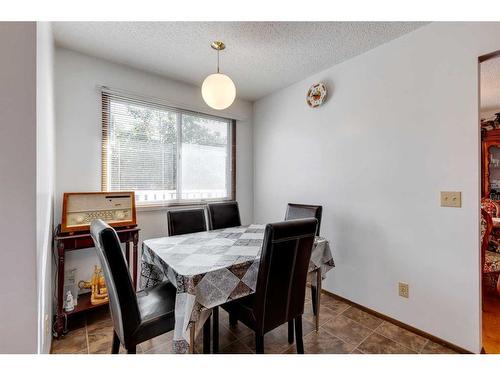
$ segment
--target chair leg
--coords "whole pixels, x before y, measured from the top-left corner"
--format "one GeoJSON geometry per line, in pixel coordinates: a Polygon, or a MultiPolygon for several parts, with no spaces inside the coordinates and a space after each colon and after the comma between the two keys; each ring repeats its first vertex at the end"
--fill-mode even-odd
{"type": "Polygon", "coordinates": [[[134,346],[128,349],[127,350],[127,354],[136,354],[136,346],[134,346]]]}
{"type": "Polygon", "coordinates": [[[294,334],[293,319],[289,321],[288,322],[288,343],[291,344],[294,342],[294,334]]]}
{"type": "Polygon", "coordinates": [[[318,268],[316,272],[317,279],[316,282],[316,305],[315,324],[316,332],[319,332],[320,318],[321,305],[321,301],[322,281],[321,268],[318,268]]]}
{"type": "Polygon", "coordinates": [[[256,333],[255,335],[256,351],[257,354],[264,354],[264,337],[263,335],[259,335],[256,333]]]}
{"type": "Polygon", "coordinates": [[[213,308],[212,316],[213,322],[213,353],[215,354],[219,353],[219,307],[217,306],[213,308]]]}
{"type": "Polygon", "coordinates": [[[234,327],[236,326],[238,321],[235,314],[233,313],[229,313],[229,323],[230,327],[234,327]]]}
{"type": "Polygon", "coordinates": [[[189,353],[191,354],[195,354],[195,338],[196,326],[195,322],[191,322],[190,325],[190,336],[189,349],[189,353]]]}
{"type": "Polygon", "coordinates": [[[115,331],[113,329],[113,334],[112,349],[111,354],[118,354],[119,352],[120,342],[118,337],[115,331]]]}
{"type": "Polygon", "coordinates": [[[297,353],[300,354],[304,354],[303,338],[302,327],[302,315],[298,316],[300,317],[295,318],[295,327],[296,345],[297,353]]]}
{"type": "Polygon", "coordinates": [[[203,326],[203,353],[206,354],[210,354],[210,350],[211,332],[211,317],[209,316],[205,322],[203,326]]]}
{"type": "Polygon", "coordinates": [[[316,286],[311,285],[311,297],[313,314],[316,316],[317,312],[317,300],[316,302],[317,296],[317,290],[316,286]]]}

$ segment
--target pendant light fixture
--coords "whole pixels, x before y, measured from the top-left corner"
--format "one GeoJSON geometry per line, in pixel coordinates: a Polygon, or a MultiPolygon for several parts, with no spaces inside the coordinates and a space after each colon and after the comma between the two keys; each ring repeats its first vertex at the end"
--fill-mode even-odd
{"type": "Polygon", "coordinates": [[[217,72],[206,77],[202,85],[201,92],[202,90],[202,96],[207,105],[217,110],[222,110],[227,108],[234,102],[236,95],[236,89],[234,84],[230,77],[219,72],[219,52],[225,49],[225,44],[221,41],[215,41],[210,44],[212,48],[217,51],[217,72]]]}

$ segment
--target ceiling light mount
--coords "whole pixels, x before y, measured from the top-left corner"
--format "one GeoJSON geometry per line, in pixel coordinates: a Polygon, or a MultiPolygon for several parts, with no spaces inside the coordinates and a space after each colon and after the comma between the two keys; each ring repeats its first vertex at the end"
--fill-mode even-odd
{"type": "Polygon", "coordinates": [[[211,47],[216,50],[219,51],[221,51],[225,49],[226,47],[224,43],[225,42],[219,41],[214,41],[211,43],[211,47]]]}

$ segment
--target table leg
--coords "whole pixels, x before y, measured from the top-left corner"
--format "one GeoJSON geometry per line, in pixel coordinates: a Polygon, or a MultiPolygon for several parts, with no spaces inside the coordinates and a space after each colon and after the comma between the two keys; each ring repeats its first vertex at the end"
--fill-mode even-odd
{"type": "Polygon", "coordinates": [[[56,335],[58,339],[63,335],[64,331],[64,321],[65,319],[63,310],[64,302],[64,295],[63,291],[64,287],[65,258],[64,243],[60,240],[57,245],[58,257],[58,271],[57,286],[57,307],[55,329],[56,335]]]}
{"type": "Polygon", "coordinates": [[[213,322],[213,353],[215,354],[219,353],[219,307],[217,306],[213,308],[212,316],[213,322]]]}
{"type": "Polygon", "coordinates": [[[195,322],[191,322],[190,325],[190,344],[189,342],[190,348],[189,347],[190,354],[195,354],[195,322]]]}
{"type": "Polygon", "coordinates": [[[203,353],[206,354],[210,354],[211,332],[211,317],[209,316],[205,322],[203,328],[203,353]]]}
{"type": "Polygon", "coordinates": [[[137,287],[137,272],[138,266],[137,268],[138,258],[138,239],[139,237],[137,232],[133,236],[133,277],[134,289],[138,288],[137,287]]]}
{"type": "Polygon", "coordinates": [[[322,283],[321,267],[319,267],[316,272],[316,278],[317,276],[316,283],[316,309],[315,324],[316,332],[319,332],[320,316],[321,297],[322,283]]]}

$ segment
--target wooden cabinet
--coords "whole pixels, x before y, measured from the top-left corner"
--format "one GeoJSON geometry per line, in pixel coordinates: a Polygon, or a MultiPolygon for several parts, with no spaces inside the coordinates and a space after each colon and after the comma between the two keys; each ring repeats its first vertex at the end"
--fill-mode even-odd
{"type": "Polygon", "coordinates": [[[482,158],[481,162],[482,184],[482,197],[489,198],[495,200],[500,200],[500,129],[494,129],[496,130],[482,131],[481,138],[482,136],[482,158]]]}
{"type": "MultiPolygon", "coordinates": [[[[63,292],[64,286],[65,264],[65,256],[67,252],[84,249],[85,250],[93,250],[94,244],[89,232],[83,232],[76,234],[64,234],[60,232],[60,226],[57,227],[55,238],[55,248],[57,252],[57,300],[54,336],[59,338],[65,333],[67,317],[74,314],[97,307],[90,303],[90,294],[86,294],[80,295],[76,309],[70,312],[65,312],[63,308],[64,302],[64,297],[63,292]]],[[[138,252],[139,228],[135,227],[131,228],[115,228],[120,242],[125,244],[125,258],[130,267],[130,243],[132,243],[132,260],[133,267],[132,276],[134,288],[137,286],[137,274],[138,252]]]]}

